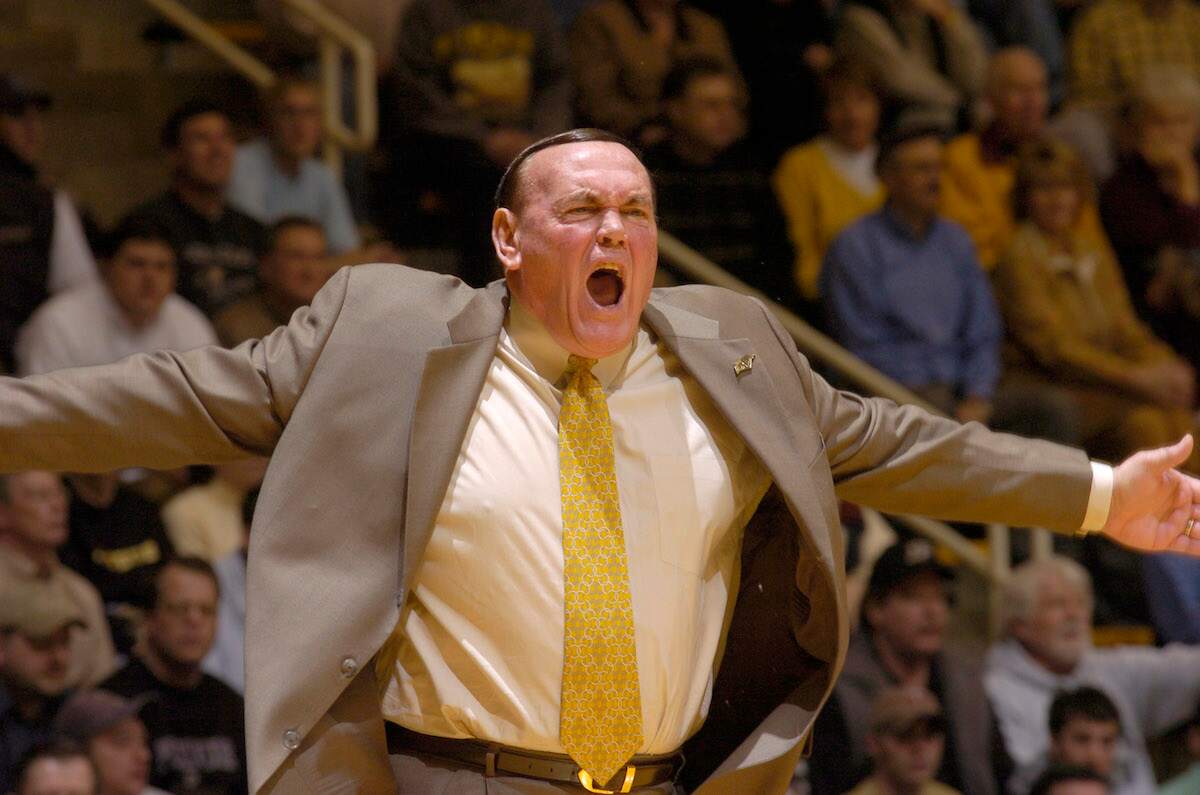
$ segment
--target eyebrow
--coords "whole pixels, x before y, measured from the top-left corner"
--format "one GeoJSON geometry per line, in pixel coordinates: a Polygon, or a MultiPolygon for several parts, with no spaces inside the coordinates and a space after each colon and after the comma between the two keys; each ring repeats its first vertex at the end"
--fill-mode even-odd
{"type": "MultiPolygon", "coordinates": [[[[596,204],[602,203],[599,195],[594,191],[586,189],[581,189],[568,194],[557,203],[560,206],[566,205],[582,201],[587,203],[596,204]]],[[[632,194],[622,202],[622,206],[632,204],[651,204],[650,193],[639,191],[632,194]]]]}

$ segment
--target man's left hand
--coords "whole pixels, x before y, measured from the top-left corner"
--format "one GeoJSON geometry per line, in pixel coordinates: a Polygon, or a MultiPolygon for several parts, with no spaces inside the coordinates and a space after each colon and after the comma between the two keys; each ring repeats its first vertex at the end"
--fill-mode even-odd
{"type": "Polygon", "coordinates": [[[1144,451],[1132,455],[1114,469],[1113,493],[1108,520],[1100,531],[1125,546],[1142,551],[1172,551],[1200,557],[1200,481],[1174,469],[1188,459],[1193,447],[1193,439],[1189,433],[1173,446],[1144,451]]]}

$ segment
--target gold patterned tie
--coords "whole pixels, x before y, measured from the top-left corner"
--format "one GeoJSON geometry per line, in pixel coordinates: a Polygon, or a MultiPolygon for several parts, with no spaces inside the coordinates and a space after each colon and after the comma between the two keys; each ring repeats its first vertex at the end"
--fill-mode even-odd
{"type": "Polygon", "coordinates": [[[615,469],[611,422],[604,393],[591,368],[596,361],[572,355],[568,361],[567,380],[559,421],[560,479],[563,527],[565,614],[564,664],[559,738],[566,752],[601,786],[620,770],[642,744],[642,719],[631,599],[615,469]]]}

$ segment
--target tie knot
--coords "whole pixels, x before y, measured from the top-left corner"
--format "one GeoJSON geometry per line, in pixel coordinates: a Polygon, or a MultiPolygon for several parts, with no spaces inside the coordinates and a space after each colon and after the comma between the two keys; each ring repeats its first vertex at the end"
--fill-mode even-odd
{"type": "Polygon", "coordinates": [[[597,363],[596,359],[587,358],[572,354],[568,358],[567,366],[564,374],[569,380],[576,372],[590,373],[593,366],[597,363]]]}

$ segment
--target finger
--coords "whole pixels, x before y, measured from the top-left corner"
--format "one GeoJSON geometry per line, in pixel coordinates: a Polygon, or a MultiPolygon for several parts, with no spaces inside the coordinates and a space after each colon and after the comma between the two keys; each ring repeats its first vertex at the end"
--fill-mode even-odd
{"type": "Polygon", "coordinates": [[[1185,434],[1179,441],[1170,446],[1147,451],[1147,462],[1151,467],[1160,471],[1171,469],[1183,463],[1191,453],[1193,442],[1192,434],[1185,434]]]}

